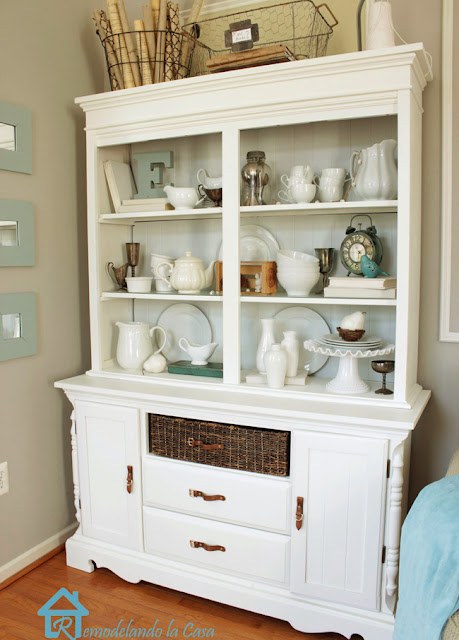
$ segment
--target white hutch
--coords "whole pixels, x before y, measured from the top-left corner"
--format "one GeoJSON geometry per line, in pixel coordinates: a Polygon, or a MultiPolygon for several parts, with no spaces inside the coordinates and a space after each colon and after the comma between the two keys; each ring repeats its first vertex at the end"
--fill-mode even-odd
{"type": "MultiPolygon", "coordinates": [[[[366,640],[389,640],[392,634],[397,588],[400,530],[406,503],[411,434],[431,395],[416,383],[420,279],[422,90],[430,76],[422,44],[384,50],[343,55],[231,72],[85,97],[77,100],[86,113],[88,190],[88,222],[92,369],[83,375],[57,383],[73,404],[72,446],[76,512],[80,527],[67,544],[67,564],[88,572],[105,566],[132,583],[143,580],[289,621],[294,628],[306,632],[360,633],[366,640]],[[274,390],[245,381],[245,370],[254,369],[261,319],[290,307],[304,307],[318,311],[333,332],[343,315],[359,309],[367,311],[366,329],[396,345],[392,397],[374,395],[382,379],[362,360],[359,371],[371,390],[361,395],[339,395],[328,392],[325,385],[336,374],[337,362],[333,357],[303,385],[274,390]],[[239,231],[246,224],[259,225],[275,236],[281,248],[314,253],[314,247],[340,247],[352,214],[370,214],[384,246],[383,268],[397,277],[397,299],[338,299],[315,295],[294,299],[280,292],[274,296],[240,296],[239,231]],[[398,201],[361,201],[352,192],[346,202],[240,207],[240,173],[247,151],[262,148],[273,171],[273,186],[280,188],[279,178],[295,164],[311,164],[316,171],[329,166],[347,166],[352,152],[390,137],[398,141],[398,201]],[[152,455],[149,445],[149,413],[290,432],[290,472],[285,478],[213,467],[152,455]],[[178,302],[194,305],[206,315],[219,346],[213,360],[223,361],[223,379],[168,374],[129,373],[116,365],[117,321],[143,321],[155,325],[162,311],[178,302]],[[223,208],[114,213],[104,173],[105,160],[128,162],[134,152],[173,150],[176,164],[167,177],[178,186],[196,186],[196,171],[203,166],[213,175],[223,174],[223,208]],[[206,263],[216,258],[223,240],[224,295],[163,293],[134,294],[116,290],[106,271],[107,262],[126,263],[125,242],[141,242],[138,275],[150,275],[150,252],[180,257],[189,249],[206,263]],[[204,501],[191,496],[190,489],[225,496],[226,500],[204,501]],[[224,547],[225,552],[190,547],[190,539],[224,547]],[[298,498],[302,498],[302,517],[297,528],[298,498]]],[[[346,275],[337,258],[333,275],[346,275]]]]}

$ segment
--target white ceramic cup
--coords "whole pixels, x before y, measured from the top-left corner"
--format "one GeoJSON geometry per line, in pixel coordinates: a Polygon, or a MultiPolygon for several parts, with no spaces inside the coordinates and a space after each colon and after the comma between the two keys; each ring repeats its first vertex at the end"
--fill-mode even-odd
{"type": "Polygon", "coordinates": [[[343,199],[343,184],[341,183],[339,184],[334,184],[324,185],[320,184],[318,190],[318,198],[320,202],[337,202],[343,199]]]}
{"type": "Polygon", "coordinates": [[[155,288],[158,293],[170,293],[174,291],[173,287],[167,282],[158,278],[154,278],[155,288]]]}
{"type": "Polygon", "coordinates": [[[291,186],[290,191],[292,197],[295,202],[299,204],[310,203],[314,199],[316,192],[316,185],[308,183],[300,183],[291,186]]]}
{"type": "Polygon", "coordinates": [[[159,254],[151,253],[151,262],[150,260],[151,271],[154,278],[157,279],[159,275],[165,276],[169,275],[174,265],[174,258],[164,255],[159,254]],[[170,266],[169,270],[166,264],[162,265],[158,275],[157,269],[158,265],[162,263],[168,263],[170,266]]]}
{"type": "Polygon", "coordinates": [[[332,178],[336,178],[339,181],[344,181],[346,177],[346,173],[347,173],[345,168],[326,168],[322,170],[321,175],[322,178],[328,177],[332,178]]]}

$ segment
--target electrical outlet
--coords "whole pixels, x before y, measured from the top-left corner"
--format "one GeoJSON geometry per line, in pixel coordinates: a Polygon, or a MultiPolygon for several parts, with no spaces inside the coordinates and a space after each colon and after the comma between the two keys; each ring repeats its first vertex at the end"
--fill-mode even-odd
{"type": "Polygon", "coordinates": [[[9,485],[8,466],[7,462],[2,462],[4,463],[0,463],[0,495],[2,495],[8,493],[9,489],[9,485]]]}

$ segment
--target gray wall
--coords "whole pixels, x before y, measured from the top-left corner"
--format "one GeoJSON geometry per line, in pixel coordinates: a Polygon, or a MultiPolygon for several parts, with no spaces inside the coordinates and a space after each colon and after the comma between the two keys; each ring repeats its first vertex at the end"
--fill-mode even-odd
{"type": "MultiPolygon", "coordinates": [[[[74,518],[68,429],[70,408],[62,393],[53,389],[54,380],[77,374],[89,367],[85,202],[84,114],[72,104],[74,97],[103,90],[104,64],[90,18],[94,5],[93,0],[82,0],[73,4],[49,1],[33,3],[2,2],[0,53],[5,68],[0,85],[0,100],[28,107],[33,113],[34,170],[31,176],[0,171],[0,197],[31,200],[36,206],[36,267],[30,268],[0,269],[0,293],[36,291],[38,302],[38,355],[0,364],[0,461],[9,460],[11,492],[0,498],[0,566],[65,528],[74,518]]],[[[459,345],[438,343],[440,261],[441,161],[441,0],[393,0],[395,26],[408,42],[423,41],[432,55],[435,79],[424,92],[423,242],[419,378],[422,385],[433,390],[433,397],[413,437],[411,497],[415,496],[424,485],[444,475],[451,454],[458,441],[459,394],[457,390],[459,345]]],[[[331,0],[330,6],[342,20],[335,44],[331,40],[330,54],[355,49],[354,13],[356,1],[331,0]]],[[[141,2],[129,0],[130,13],[138,14],[141,2]]]]}
{"type": "Polygon", "coordinates": [[[74,519],[69,433],[70,405],[62,393],[52,387],[54,381],[83,371],[89,367],[89,356],[85,187],[85,145],[83,112],[73,104],[75,96],[97,92],[103,90],[103,61],[92,23],[93,0],[80,0],[76,3],[49,1],[45,2],[1,2],[0,57],[2,64],[0,100],[29,108],[32,112],[33,128],[33,175],[0,171],[0,198],[31,200],[35,207],[36,267],[0,268],[0,293],[34,291],[37,296],[38,352],[35,356],[0,363],[0,462],[8,461],[10,477],[10,493],[0,497],[0,567],[68,526],[74,519]]]}
{"type": "MultiPolygon", "coordinates": [[[[434,80],[427,85],[423,98],[424,113],[423,120],[423,193],[421,299],[418,379],[422,386],[432,390],[432,398],[413,435],[410,495],[412,500],[426,483],[439,479],[445,472],[454,449],[459,443],[459,343],[439,343],[441,227],[441,122],[442,0],[395,0],[393,4],[394,22],[397,29],[407,42],[422,41],[433,57],[434,80]]],[[[459,113],[454,115],[459,121],[459,113]]]]}

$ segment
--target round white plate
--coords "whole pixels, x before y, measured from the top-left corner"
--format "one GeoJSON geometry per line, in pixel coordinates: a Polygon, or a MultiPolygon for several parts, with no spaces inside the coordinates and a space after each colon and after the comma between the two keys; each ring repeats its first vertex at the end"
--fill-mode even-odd
{"type": "Polygon", "coordinates": [[[359,348],[360,347],[369,347],[378,346],[382,343],[382,339],[376,336],[372,336],[364,337],[357,341],[353,342],[346,341],[341,338],[338,334],[331,334],[327,335],[323,335],[320,339],[323,343],[341,347],[342,346],[359,348]]]}
{"type": "Polygon", "coordinates": [[[317,339],[323,336],[329,329],[325,320],[316,312],[306,307],[296,306],[284,309],[274,316],[276,320],[276,330],[279,338],[282,339],[282,332],[288,330],[292,330],[296,331],[300,346],[298,371],[301,373],[304,369],[304,365],[309,365],[309,373],[312,374],[316,372],[325,365],[329,356],[307,351],[303,348],[304,341],[310,339],[317,339]]]}
{"type": "MultiPolygon", "coordinates": [[[[263,228],[257,225],[243,225],[240,229],[240,262],[276,261],[279,248],[278,242],[270,232],[263,228]]],[[[219,261],[223,259],[223,244],[221,244],[219,249],[218,256],[219,261]]]]}
{"type": "Polygon", "coordinates": [[[198,308],[192,305],[184,303],[179,303],[170,306],[162,313],[158,320],[157,324],[165,330],[167,338],[166,343],[162,351],[163,355],[172,363],[181,360],[191,360],[190,356],[180,348],[178,343],[181,337],[186,337],[190,343],[203,345],[212,342],[212,332],[209,321],[204,313],[198,308]]]}

